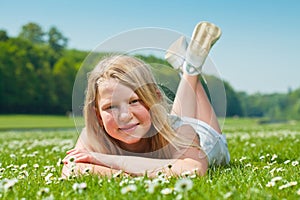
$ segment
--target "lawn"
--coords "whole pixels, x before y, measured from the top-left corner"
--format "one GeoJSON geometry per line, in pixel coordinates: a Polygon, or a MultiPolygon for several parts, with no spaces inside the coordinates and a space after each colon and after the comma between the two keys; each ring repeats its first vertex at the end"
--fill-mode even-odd
{"type": "Polygon", "coordinates": [[[69,128],[74,128],[74,121],[72,117],[50,115],[44,116],[46,115],[0,115],[0,130],[8,130],[15,129],[13,130],[22,129],[44,129],[48,128],[48,129],[69,128]]]}
{"type": "Polygon", "coordinates": [[[206,176],[202,177],[196,176],[192,173],[185,173],[178,177],[167,177],[162,174],[153,180],[146,177],[128,177],[117,173],[113,178],[91,176],[87,172],[84,176],[64,180],[60,178],[62,166],[60,162],[68,149],[72,148],[78,136],[75,128],[71,129],[73,121],[66,117],[50,117],[40,116],[36,119],[42,120],[37,123],[30,117],[20,122],[16,118],[11,118],[9,124],[7,116],[0,116],[0,199],[285,199],[300,199],[300,156],[299,152],[300,142],[300,124],[296,122],[291,122],[279,124],[260,124],[258,119],[226,119],[223,130],[227,137],[231,158],[230,165],[218,168],[210,169],[206,176]]]}

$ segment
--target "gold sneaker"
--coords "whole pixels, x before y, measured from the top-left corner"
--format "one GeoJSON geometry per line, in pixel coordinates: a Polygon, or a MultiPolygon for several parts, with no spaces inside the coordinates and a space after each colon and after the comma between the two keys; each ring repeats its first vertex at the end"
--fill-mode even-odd
{"type": "Polygon", "coordinates": [[[201,73],[202,67],[208,55],[210,50],[212,47],[220,37],[221,35],[221,29],[215,25],[211,23],[207,22],[201,22],[196,25],[196,26],[193,32],[192,38],[190,43],[188,46],[185,57],[186,59],[183,65],[183,71],[184,71],[190,75],[197,75],[201,73]]]}

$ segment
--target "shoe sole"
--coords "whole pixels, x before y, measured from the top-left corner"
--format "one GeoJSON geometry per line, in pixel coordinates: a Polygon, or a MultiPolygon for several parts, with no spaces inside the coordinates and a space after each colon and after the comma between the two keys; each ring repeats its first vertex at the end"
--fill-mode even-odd
{"type": "Polygon", "coordinates": [[[208,51],[211,49],[211,48],[221,36],[221,29],[215,25],[209,22],[201,22],[197,24],[193,32],[191,44],[196,42],[198,47],[199,47],[208,51]]]}
{"type": "Polygon", "coordinates": [[[193,33],[192,38],[188,47],[187,50],[186,58],[187,62],[185,65],[185,69],[188,74],[196,75],[197,74],[201,73],[202,67],[209,53],[211,48],[221,36],[221,29],[215,25],[209,22],[199,22],[194,29],[193,33]]]}

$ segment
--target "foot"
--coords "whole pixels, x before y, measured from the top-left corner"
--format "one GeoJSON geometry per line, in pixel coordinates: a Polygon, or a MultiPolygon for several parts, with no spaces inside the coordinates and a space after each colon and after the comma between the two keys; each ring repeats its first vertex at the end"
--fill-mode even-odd
{"type": "Polygon", "coordinates": [[[183,64],[183,71],[190,75],[197,75],[201,73],[202,69],[202,67],[210,50],[217,40],[220,38],[221,34],[221,29],[215,25],[211,23],[207,22],[200,22],[195,28],[192,37],[192,39],[187,49],[185,57],[186,58],[184,63],[183,64]]]}
{"type": "Polygon", "coordinates": [[[166,50],[165,58],[172,66],[175,69],[181,72],[183,64],[184,63],[187,46],[187,44],[186,40],[184,36],[182,36],[173,43],[171,45],[167,51],[166,50]]]}

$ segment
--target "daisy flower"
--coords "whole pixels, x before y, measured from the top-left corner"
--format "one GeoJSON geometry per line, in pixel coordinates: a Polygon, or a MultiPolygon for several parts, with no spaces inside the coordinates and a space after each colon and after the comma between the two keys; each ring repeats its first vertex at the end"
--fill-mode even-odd
{"type": "Polygon", "coordinates": [[[287,184],[279,186],[279,190],[280,190],[290,187],[297,185],[297,182],[295,181],[291,182],[288,182],[287,184]]]}
{"type": "Polygon", "coordinates": [[[161,194],[166,195],[171,194],[173,190],[170,188],[165,188],[161,190],[161,194]]]}
{"type": "Polygon", "coordinates": [[[82,183],[74,183],[72,187],[75,192],[77,192],[82,193],[84,189],[85,190],[87,188],[87,184],[84,182],[82,183]]]}
{"type": "Polygon", "coordinates": [[[176,182],[175,186],[175,190],[179,192],[185,192],[191,190],[193,186],[193,183],[191,179],[180,179],[176,182]]]}
{"type": "Polygon", "coordinates": [[[292,164],[292,166],[296,166],[300,163],[297,161],[293,161],[292,164]]]}
{"type": "Polygon", "coordinates": [[[133,184],[129,184],[131,185],[126,186],[121,189],[121,193],[124,194],[129,193],[127,192],[132,192],[137,190],[137,186],[133,184]]]}

